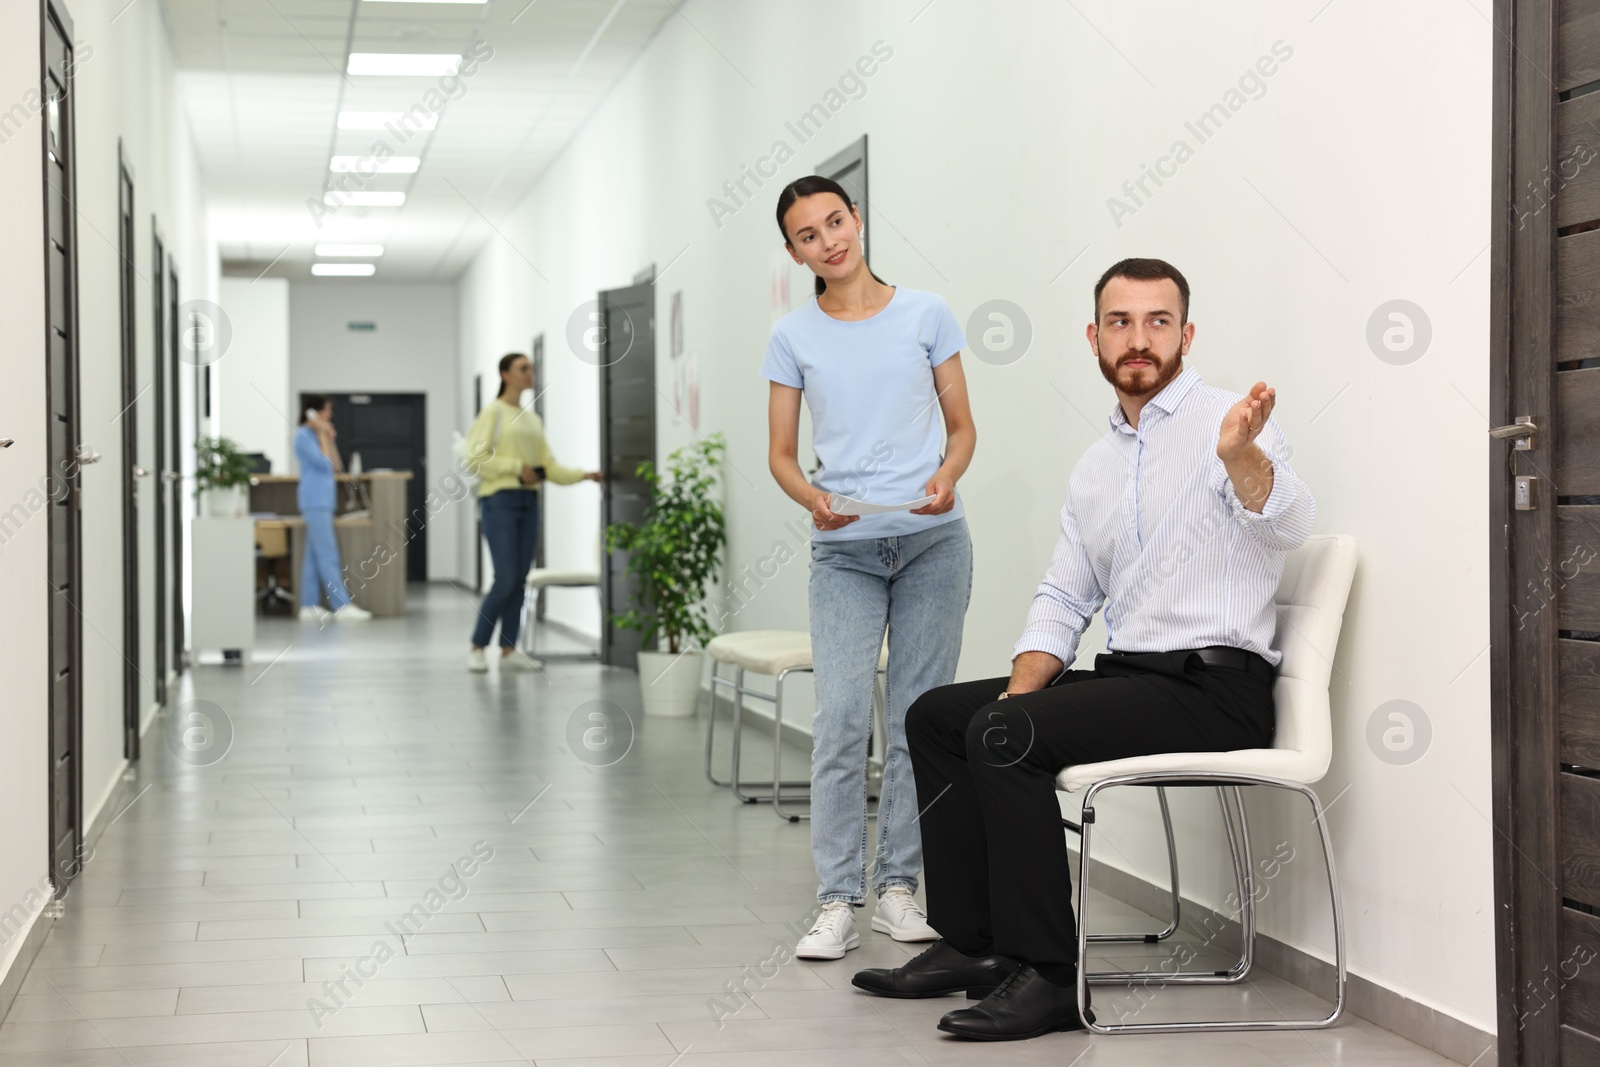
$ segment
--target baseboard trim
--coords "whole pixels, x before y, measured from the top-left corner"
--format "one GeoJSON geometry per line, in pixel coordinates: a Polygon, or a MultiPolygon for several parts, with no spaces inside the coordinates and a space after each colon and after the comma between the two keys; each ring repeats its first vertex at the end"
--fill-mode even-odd
{"type": "MultiPolygon", "coordinates": [[[[1450,1060],[1465,1065],[1491,1065],[1498,1062],[1496,1036],[1359,975],[1347,972],[1346,1011],[1450,1060]]],[[[1334,964],[1262,933],[1257,935],[1256,966],[1308,992],[1331,999],[1337,978],[1334,964]]],[[[1090,884],[1104,894],[1156,917],[1171,914],[1169,890],[1098,860],[1091,863],[1090,884]]],[[[1181,909],[1181,929],[1203,937],[1224,950],[1238,952],[1241,940],[1240,924],[1183,895],[1181,909]]]]}
{"type": "Polygon", "coordinates": [[[13,1006],[22,985],[45,941],[54,926],[55,920],[49,917],[51,906],[47,903],[35,919],[8,971],[0,981],[0,1023],[4,1022],[13,1006]]]}

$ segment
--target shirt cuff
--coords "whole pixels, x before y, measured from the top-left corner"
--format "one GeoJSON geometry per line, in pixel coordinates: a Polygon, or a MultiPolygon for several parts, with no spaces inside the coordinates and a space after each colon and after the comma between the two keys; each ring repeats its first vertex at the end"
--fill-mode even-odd
{"type": "Polygon", "coordinates": [[[1027,631],[1018,639],[1013,649],[1013,660],[1027,652],[1043,652],[1053,656],[1062,662],[1063,666],[1069,665],[1073,657],[1071,645],[1068,640],[1058,635],[1043,631],[1027,631]]]}
{"type": "Polygon", "coordinates": [[[1271,459],[1273,486],[1261,512],[1257,513],[1249,510],[1240,499],[1224,464],[1219,461],[1213,479],[1213,488],[1226,500],[1236,517],[1245,522],[1257,524],[1274,522],[1287,511],[1296,498],[1297,490],[1294,476],[1277,459],[1271,459]]]}

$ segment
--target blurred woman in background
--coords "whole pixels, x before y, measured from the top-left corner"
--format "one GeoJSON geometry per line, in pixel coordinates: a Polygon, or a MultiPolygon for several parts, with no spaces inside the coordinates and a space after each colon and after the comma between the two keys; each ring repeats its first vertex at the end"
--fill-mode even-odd
{"type": "Polygon", "coordinates": [[[335,442],[332,402],[324,396],[307,393],[299,428],[294,433],[293,448],[299,470],[296,501],[305,523],[305,550],[300,585],[300,620],[317,621],[324,617],[320,604],[325,590],[334,618],[345,621],[370,620],[371,613],[353,604],[342,575],[334,524],[336,505],[336,474],[344,470],[335,442]]]}
{"type": "Polygon", "coordinates": [[[467,465],[480,479],[478,492],[483,533],[493,563],[494,579],[481,604],[471,638],[467,669],[474,672],[487,671],[486,650],[498,622],[501,670],[536,669],[543,665],[517,650],[526,576],[533,562],[537,541],[541,486],[547,481],[564,484],[603,480],[602,474],[561,465],[550,451],[539,415],[521,406],[521,394],[534,386],[533,366],[526,355],[511,352],[499,361],[501,385],[498,395],[477,416],[466,436],[467,465]]]}

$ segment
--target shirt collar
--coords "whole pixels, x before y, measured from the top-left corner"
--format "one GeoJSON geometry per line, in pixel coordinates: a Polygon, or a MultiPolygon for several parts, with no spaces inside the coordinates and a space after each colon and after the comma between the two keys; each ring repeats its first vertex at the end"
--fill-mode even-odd
{"type": "MultiPolygon", "coordinates": [[[[1154,407],[1169,415],[1173,414],[1190,391],[1202,383],[1199,373],[1186,366],[1171,382],[1147,402],[1146,408],[1154,407]]],[[[1109,425],[1114,432],[1132,433],[1136,432],[1128,423],[1125,413],[1119,402],[1114,404],[1109,417],[1109,425]]]]}

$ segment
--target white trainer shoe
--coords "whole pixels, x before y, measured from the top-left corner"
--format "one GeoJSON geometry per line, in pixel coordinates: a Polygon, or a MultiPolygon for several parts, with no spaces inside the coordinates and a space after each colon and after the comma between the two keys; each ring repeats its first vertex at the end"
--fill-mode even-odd
{"type": "Polygon", "coordinates": [[[325,614],[321,606],[305,605],[300,607],[298,617],[300,621],[309,621],[314,622],[321,621],[325,614]]]}
{"type": "Polygon", "coordinates": [[[373,614],[369,611],[358,606],[352,602],[334,612],[334,618],[341,621],[366,621],[373,618],[373,614]]]}
{"type": "Polygon", "coordinates": [[[823,905],[821,913],[811,929],[799,940],[795,952],[796,957],[807,959],[838,959],[843,957],[847,951],[858,947],[860,943],[853,916],[853,908],[848,902],[832,901],[823,905]]]}
{"type": "Polygon", "coordinates": [[[939,934],[928,924],[926,916],[913,894],[906,886],[896,886],[888,887],[880,898],[871,921],[872,930],[885,933],[895,940],[905,942],[917,942],[938,940],[939,934]]]}
{"type": "Polygon", "coordinates": [[[531,658],[518,649],[514,649],[510,652],[503,654],[498,658],[501,671],[538,671],[544,668],[543,661],[531,658]]]}
{"type": "Polygon", "coordinates": [[[480,648],[472,648],[469,652],[467,663],[468,671],[475,673],[485,673],[488,669],[484,649],[480,648]]]}

